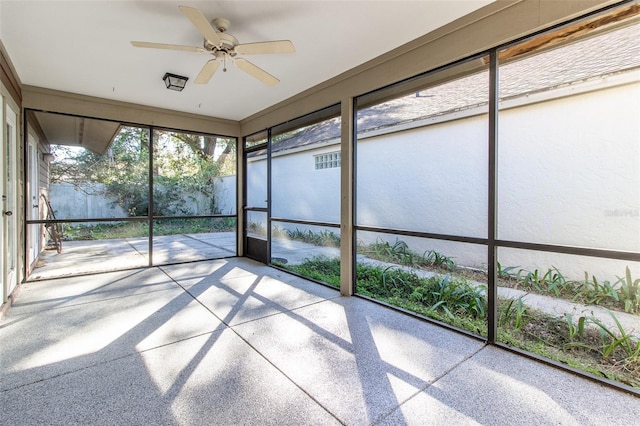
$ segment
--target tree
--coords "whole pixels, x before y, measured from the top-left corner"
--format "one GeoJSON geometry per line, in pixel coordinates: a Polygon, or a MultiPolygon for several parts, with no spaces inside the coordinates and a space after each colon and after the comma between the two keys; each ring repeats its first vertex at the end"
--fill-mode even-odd
{"type": "MultiPolygon", "coordinates": [[[[213,214],[220,213],[216,203],[216,183],[219,176],[235,172],[236,143],[234,139],[174,132],[158,131],[154,134],[153,191],[154,215],[183,215],[204,214],[195,207],[202,198],[209,200],[208,207],[204,213],[213,214]]],[[[105,195],[127,210],[130,216],[147,215],[149,210],[149,164],[150,146],[148,129],[123,127],[105,154],[101,155],[83,149],[61,146],[52,147],[56,159],[50,170],[52,183],[72,183],[76,189],[87,193],[105,195]]]]}

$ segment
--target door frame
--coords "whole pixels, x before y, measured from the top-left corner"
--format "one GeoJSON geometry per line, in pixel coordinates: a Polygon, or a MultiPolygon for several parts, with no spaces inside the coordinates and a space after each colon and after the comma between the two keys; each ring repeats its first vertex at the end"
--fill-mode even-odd
{"type": "MultiPolygon", "coordinates": [[[[270,186],[271,171],[270,166],[271,147],[270,140],[270,130],[266,132],[266,143],[248,147],[246,142],[247,137],[244,138],[242,145],[243,160],[242,175],[243,184],[242,193],[243,207],[242,214],[244,250],[245,256],[268,265],[271,261],[270,256],[271,228],[271,216],[270,203],[271,199],[270,186]],[[248,154],[252,152],[258,153],[266,149],[266,165],[263,177],[266,183],[266,190],[264,204],[257,206],[253,206],[249,204],[249,165],[248,154]],[[250,235],[248,216],[252,212],[265,215],[265,222],[266,228],[264,237],[250,235]]],[[[261,200],[259,204],[263,204],[261,200]]]]}
{"type": "MultiPolygon", "coordinates": [[[[40,209],[39,154],[40,141],[38,136],[30,126],[27,130],[27,165],[25,173],[26,180],[27,198],[25,205],[27,210],[26,220],[40,220],[40,209]]],[[[33,264],[36,260],[40,251],[41,239],[40,231],[42,225],[35,224],[27,225],[26,239],[27,238],[26,256],[27,254],[26,264],[29,272],[33,264]]]]}
{"type": "Polygon", "coordinates": [[[2,97],[2,147],[1,151],[2,161],[2,187],[1,191],[2,207],[2,264],[1,268],[2,280],[2,302],[6,301],[18,284],[19,266],[19,253],[18,236],[19,232],[18,221],[19,208],[18,203],[18,150],[20,135],[20,121],[19,108],[9,101],[8,97],[2,97]],[[11,176],[11,182],[8,182],[7,176],[11,176]]]}

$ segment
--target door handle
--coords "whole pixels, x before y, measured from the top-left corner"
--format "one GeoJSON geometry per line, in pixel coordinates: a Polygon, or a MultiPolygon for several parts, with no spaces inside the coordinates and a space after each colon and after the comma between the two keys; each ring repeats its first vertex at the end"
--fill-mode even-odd
{"type": "Polygon", "coordinates": [[[32,207],[38,209],[39,207],[39,205],[35,204],[37,205],[32,205],[32,207]]]}
{"type": "Polygon", "coordinates": [[[11,211],[3,211],[3,214],[6,216],[12,216],[13,212],[11,211]]]}

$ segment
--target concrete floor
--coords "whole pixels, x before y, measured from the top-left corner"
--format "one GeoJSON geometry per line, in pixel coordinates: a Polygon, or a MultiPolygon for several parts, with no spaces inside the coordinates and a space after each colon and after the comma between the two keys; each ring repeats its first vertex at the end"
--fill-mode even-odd
{"type": "Polygon", "coordinates": [[[343,298],[335,291],[240,257],[176,265],[24,283],[16,302],[0,325],[0,425],[52,424],[211,424],[215,425],[310,424],[388,425],[467,424],[541,425],[548,424],[637,425],[640,409],[638,398],[524,358],[358,298],[343,298]]]}
{"type": "MultiPolygon", "coordinates": [[[[61,254],[53,249],[47,249],[41,253],[39,259],[29,277],[30,280],[35,280],[82,274],[104,272],[140,267],[149,266],[149,243],[147,237],[140,238],[128,238],[82,241],[63,241],[61,254]]],[[[181,234],[153,237],[153,264],[163,264],[231,257],[236,255],[236,232],[218,232],[214,233],[181,234]]]]}

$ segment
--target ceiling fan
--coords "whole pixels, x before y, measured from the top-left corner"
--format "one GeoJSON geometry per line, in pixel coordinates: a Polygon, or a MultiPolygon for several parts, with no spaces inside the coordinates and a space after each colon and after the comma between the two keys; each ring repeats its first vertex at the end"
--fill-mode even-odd
{"type": "Polygon", "coordinates": [[[180,10],[192,23],[204,38],[203,47],[197,47],[169,44],[138,41],[130,41],[134,47],[207,53],[215,57],[205,64],[194,81],[195,84],[207,84],[222,63],[225,72],[227,59],[232,61],[236,67],[269,86],[277,84],[280,80],[249,61],[237,55],[245,55],[295,53],[295,48],[292,42],[288,40],[269,41],[240,44],[236,38],[226,32],[230,24],[226,18],[216,18],[210,23],[200,10],[185,6],[179,6],[180,10]]]}

